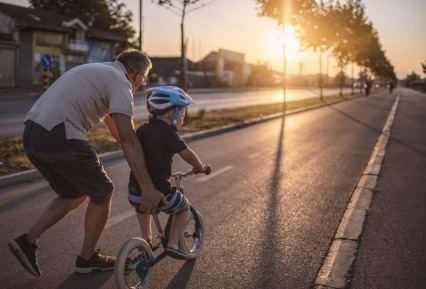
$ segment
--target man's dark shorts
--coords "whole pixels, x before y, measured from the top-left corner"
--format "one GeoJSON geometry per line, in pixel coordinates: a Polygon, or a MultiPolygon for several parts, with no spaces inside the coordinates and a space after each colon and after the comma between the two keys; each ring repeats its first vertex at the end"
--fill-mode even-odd
{"type": "Polygon", "coordinates": [[[107,175],[96,153],[87,141],[74,139],[66,140],[65,127],[63,123],[59,124],[49,131],[36,123],[31,121],[26,121],[23,139],[23,143],[26,155],[29,159],[47,180],[54,191],[61,197],[71,199],[75,199],[87,194],[94,203],[102,203],[114,190],[113,184],[107,175]]]}

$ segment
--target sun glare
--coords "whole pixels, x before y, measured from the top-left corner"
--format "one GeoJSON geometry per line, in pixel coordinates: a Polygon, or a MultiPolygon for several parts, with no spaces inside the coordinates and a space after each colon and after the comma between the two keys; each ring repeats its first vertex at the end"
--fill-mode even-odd
{"type": "Polygon", "coordinates": [[[298,40],[295,35],[295,32],[292,26],[286,25],[285,32],[285,36],[282,30],[276,30],[278,29],[273,30],[268,34],[270,34],[269,39],[269,45],[268,45],[274,54],[282,58],[283,50],[283,44],[285,45],[286,53],[286,59],[289,61],[298,61],[299,57],[300,45],[298,40]]]}
{"type": "Polygon", "coordinates": [[[282,31],[277,31],[277,37],[279,44],[280,45],[284,44],[286,49],[286,56],[290,59],[292,59],[297,58],[300,47],[299,41],[298,40],[295,35],[295,32],[293,27],[289,25],[286,25],[284,34],[284,36],[282,31]]]}

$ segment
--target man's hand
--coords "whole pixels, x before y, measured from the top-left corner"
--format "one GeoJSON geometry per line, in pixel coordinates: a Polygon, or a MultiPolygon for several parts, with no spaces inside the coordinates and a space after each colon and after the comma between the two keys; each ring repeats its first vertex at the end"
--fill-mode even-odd
{"type": "Polygon", "coordinates": [[[155,189],[153,190],[149,190],[143,191],[141,198],[141,204],[139,209],[142,213],[149,214],[155,214],[157,211],[158,206],[161,200],[166,205],[167,201],[166,197],[162,193],[155,189]]]}

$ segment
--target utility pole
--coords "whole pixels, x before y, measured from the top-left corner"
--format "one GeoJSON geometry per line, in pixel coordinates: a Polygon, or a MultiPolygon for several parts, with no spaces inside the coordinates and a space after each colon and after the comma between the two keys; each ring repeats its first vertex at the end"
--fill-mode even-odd
{"type": "Polygon", "coordinates": [[[322,72],[322,50],[320,45],[319,52],[319,81],[320,95],[320,99],[322,102],[323,98],[323,89],[322,72]]]}
{"type": "Polygon", "coordinates": [[[143,48],[142,45],[142,16],[143,18],[142,13],[142,5],[143,0],[139,0],[139,49],[141,52],[143,48]]]}
{"type": "Polygon", "coordinates": [[[185,11],[187,3],[185,1],[184,4],[184,8],[182,9],[181,22],[181,76],[181,87],[186,93],[187,89],[187,71],[186,54],[187,42],[186,44],[184,33],[184,23],[185,15],[186,11],[185,11]]]}
{"type": "Polygon", "coordinates": [[[283,35],[282,39],[283,39],[282,43],[283,51],[283,62],[282,81],[283,99],[283,113],[285,113],[286,107],[286,53],[285,34],[285,19],[283,22],[283,32],[282,30],[283,35]]]}

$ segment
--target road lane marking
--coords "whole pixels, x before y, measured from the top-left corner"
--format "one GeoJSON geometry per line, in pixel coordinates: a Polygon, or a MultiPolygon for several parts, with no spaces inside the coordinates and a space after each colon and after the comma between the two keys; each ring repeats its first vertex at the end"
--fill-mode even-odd
{"type": "Polygon", "coordinates": [[[105,229],[107,229],[123,221],[128,218],[133,217],[137,218],[136,217],[136,214],[134,209],[131,209],[113,217],[110,217],[108,220],[107,224],[105,225],[105,229]]]}
{"type": "Polygon", "coordinates": [[[333,288],[346,288],[348,276],[351,278],[350,269],[356,257],[365,220],[372,198],[374,188],[375,188],[385,153],[385,149],[390,136],[390,128],[393,122],[400,98],[400,92],[399,92],[391,110],[368,163],[352,195],[350,202],[347,207],[331,245],[319,271],[315,281],[315,285],[333,288]]]}
{"type": "Polygon", "coordinates": [[[260,156],[261,153],[254,153],[250,155],[248,155],[248,158],[253,159],[259,156],[260,156]]]}
{"type": "Polygon", "coordinates": [[[213,170],[211,174],[200,177],[196,179],[196,182],[202,182],[206,181],[223,173],[233,168],[231,167],[233,166],[226,166],[222,168],[217,170],[213,170]]]}

